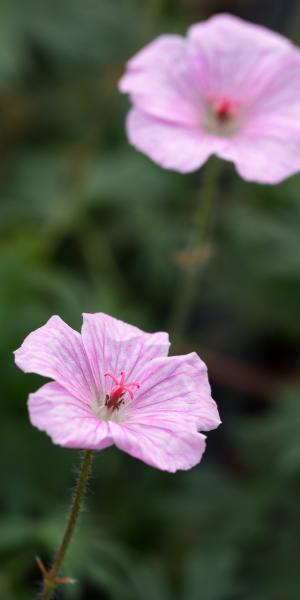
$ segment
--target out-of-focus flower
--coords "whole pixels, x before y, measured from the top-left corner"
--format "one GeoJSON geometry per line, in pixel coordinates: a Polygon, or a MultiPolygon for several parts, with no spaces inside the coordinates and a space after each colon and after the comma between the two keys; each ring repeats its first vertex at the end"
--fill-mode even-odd
{"type": "Polygon", "coordinates": [[[238,172],[245,180],[275,184],[300,170],[300,51],[285,38],[260,26],[248,23],[229,15],[217,15],[204,22],[191,26],[185,39],[177,35],[163,35],[144,48],[128,62],[126,71],[120,82],[120,91],[129,94],[133,105],[127,120],[127,129],[130,142],[161,166],[185,173],[198,169],[213,154],[235,163],[238,172]]]}
{"type": "Polygon", "coordinates": [[[101,313],[84,315],[81,336],[57,316],[52,317],[45,325],[28,335],[22,345],[15,353],[16,364],[25,372],[34,372],[54,379],[29,396],[28,404],[31,423],[49,435],[55,443],[65,447],[100,450],[114,444],[120,449],[154,467],[173,472],[179,469],[189,469],[199,462],[205,449],[205,436],[198,432],[216,428],[220,423],[217,407],[211,396],[206,366],[194,352],[185,356],[168,357],[169,342],[167,333],[146,333],[135,327],[101,313]]]}

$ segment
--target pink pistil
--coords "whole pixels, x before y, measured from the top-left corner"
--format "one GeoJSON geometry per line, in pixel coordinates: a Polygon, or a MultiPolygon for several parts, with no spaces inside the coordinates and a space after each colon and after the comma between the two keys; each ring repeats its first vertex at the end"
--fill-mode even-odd
{"type": "Polygon", "coordinates": [[[119,408],[123,401],[123,395],[127,392],[132,400],[134,399],[134,395],[132,387],[140,388],[140,384],[137,382],[131,382],[125,383],[126,376],[125,371],[120,371],[120,380],[118,381],[114,374],[110,372],[105,372],[104,375],[106,377],[110,377],[113,381],[115,385],[112,390],[110,394],[106,396],[106,400],[105,403],[108,408],[117,409],[119,408]]]}

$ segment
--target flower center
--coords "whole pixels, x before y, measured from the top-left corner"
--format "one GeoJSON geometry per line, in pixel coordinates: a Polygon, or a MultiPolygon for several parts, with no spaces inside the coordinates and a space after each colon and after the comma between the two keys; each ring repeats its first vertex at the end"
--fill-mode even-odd
{"type": "Polygon", "coordinates": [[[217,120],[222,124],[226,123],[232,119],[235,115],[235,110],[234,106],[232,102],[226,99],[221,99],[223,100],[217,100],[213,106],[213,110],[217,120]]]}
{"type": "Polygon", "coordinates": [[[109,409],[115,410],[119,410],[120,406],[124,403],[124,396],[126,392],[130,397],[133,401],[134,396],[133,388],[140,388],[140,384],[137,382],[126,382],[126,376],[125,371],[120,371],[120,379],[118,380],[113,373],[109,372],[105,372],[104,375],[106,377],[110,377],[113,381],[115,385],[113,387],[110,394],[106,394],[105,402],[105,406],[109,409]]]}
{"type": "Polygon", "coordinates": [[[238,112],[236,103],[226,98],[211,97],[208,100],[204,115],[204,121],[203,125],[205,130],[209,133],[219,136],[224,137],[230,136],[236,132],[239,126],[238,112]]]}

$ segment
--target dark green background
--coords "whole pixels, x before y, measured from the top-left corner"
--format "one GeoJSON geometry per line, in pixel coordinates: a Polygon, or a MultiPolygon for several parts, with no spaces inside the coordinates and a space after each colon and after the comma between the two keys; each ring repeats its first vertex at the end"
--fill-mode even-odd
{"type": "MultiPolygon", "coordinates": [[[[184,248],[195,203],[201,192],[203,171],[186,177],[162,170],[128,145],[123,125],[129,102],[117,92],[117,82],[128,57],[162,31],[184,33],[188,25],[217,11],[227,10],[279,30],[300,42],[300,14],[297,2],[169,0],[0,0],[0,385],[1,389],[0,600],[31,600],[38,589],[39,574],[33,561],[36,553],[48,564],[61,533],[78,460],[78,452],[55,447],[47,436],[30,427],[25,397],[39,386],[43,378],[23,375],[13,364],[12,352],[27,334],[56,313],[79,329],[82,311],[105,311],[149,330],[167,329],[180,275],[178,252],[184,248]]],[[[209,435],[207,451],[202,464],[189,472],[172,475],[155,470],[111,448],[96,455],[89,496],[78,533],[63,572],[79,579],[77,585],[61,591],[60,598],[118,600],[297,600],[300,596],[300,483],[299,320],[300,276],[299,228],[300,224],[300,175],[276,187],[253,186],[239,179],[229,163],[221,163],[210,243],[205,252],[210,255],[197,287],[181,352],[197,350],[208,363],[213,390],[224,424],[209,435]]]]}

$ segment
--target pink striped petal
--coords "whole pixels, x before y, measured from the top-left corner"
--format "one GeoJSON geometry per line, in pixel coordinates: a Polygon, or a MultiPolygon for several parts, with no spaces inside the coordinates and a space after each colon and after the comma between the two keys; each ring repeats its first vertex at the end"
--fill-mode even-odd
{"type": "Polygon", "coordinates": [[[67,393],[65,389],[55,382],[44,384],[37,392],[30,394],[28,401],[28,406],[31,424],[49,435],[54,443],[65,447],[83,449],[90,449],[101,450],[113,444],[109,423],[105,421],[101,421],[92,413],[88,404],[67,393]]]}
{"type": "Polygon", "coordinates": [[[127,63],[127,70],[121,79],[119,86],[120,92],[129,93],[134,104],[147,114],[186,125],[196,125],[199,118],[199,99],[198,90],[189,65],[185,41],[180,36],[172,35],[166,35],[158,38],[143,49],[127,63]]]}
{"type": "Polygon", "coordinates": [[[205,448],[205,436],[194,431],[180,429],[180,428],[173,429],[162,423],[157,422],[153,423],[149,420],[149,424],[139,423],[127,423],[121,426],[117,423],[111,423],[111,430],[116,446],[123,451],[153,467],[170,472],[175,472],[178,470],[186,470],[191,468],[200,462],[205,448]]]}
{"type": "Polygon", "coordinates": [[[232,15],[220,14],[189,27],[187,38],[188,51],[194,74],[202,93],[207,96],[216,95],[222,97],[229,96],[244,103],[257,96],[262,86],[276,75],[279,63],[285,56],[290,56],[293,49],[292,45],[286,38],[263,27],[250,23],[232,15]]]}
{"type": "Polygon", "coordinates": [[[277,184],[287,177],[292,175],[300,171],[300,130],[291,127],[286,124],[281,126],[279,121],[270,121],[266,120],[262,122],[253,123],[237,136],[234,141],[230,144],[222,151],[218,155],[226,160],[233,161],[239,174],[247,181],[256,181],[267,184],[277,184]]]}
{"type": "Polygon", "coordinates": [[[154,358],[167,355],[169,348],[168,334],[163,332],[153,333],[146,333],[136,327],[127,324],[103,313],[83,314],[82,341],[96,381],[101,381],[101,389],[106,391],[108,382],[111,386],[112,381],[106,382],[104,378],[104,372],[111,372],[118,378],[122,369],[126,374],[126,381],[135,380],[144,366],[154,358]]]}
{"type": "Polygon", "coordinates": [[[210,136],[204,132],[200,127],[190,127],[161,120],[143,112],[138,108],[134,108],[128,113],[126,126],[129,141],[136,149],[146,154],[156,163],[166,168],[184,173],[193,171],[201,167],[219,146],[224,144],[223,140],[213,142],[210,136]]]}
{"type": "Polygon", "coordinates": [[[26,373],[30,372],[54,379],[73,395],[84,401],[88,400],[96,394],[97,388],[82,341],[80,334],[72,329],[59,316],[53,316],[46,324],[28,335],[19,349],[15,351],[15,363],[26,373]]]}
{"type": "Polygon", "coordinates": [[[188,355],[153,359],[139,375],[140,388],[136,393],[134,401],[127,408],[127,418],[129,423],[135,422],[145,423],[160,420],[176,429],[176,424],[180,427],[193,427],[202,431],[207,431],[218,427],[221,422],[216,404],[211,396],[211,391],[208,379],[206,366],[195,352],[188,355]]]}

